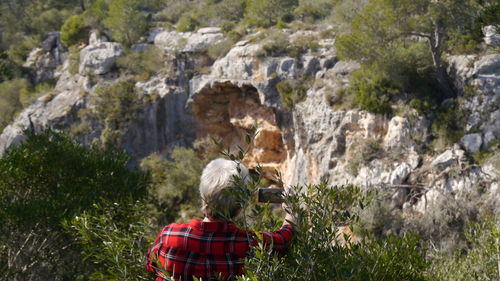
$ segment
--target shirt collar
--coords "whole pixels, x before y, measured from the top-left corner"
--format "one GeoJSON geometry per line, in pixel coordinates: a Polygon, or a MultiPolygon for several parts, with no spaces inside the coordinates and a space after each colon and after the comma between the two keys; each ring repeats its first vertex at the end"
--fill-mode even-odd
{"type": "Polygon", "coordinates": [[[235,224],[231,222],[214,221],[210,222],[205,222],[199,219],[193,218],[189,223],[189,224],[192,228],[197,229],[203,232],[226,232],[236,230],[237,228],[235,224]]]}

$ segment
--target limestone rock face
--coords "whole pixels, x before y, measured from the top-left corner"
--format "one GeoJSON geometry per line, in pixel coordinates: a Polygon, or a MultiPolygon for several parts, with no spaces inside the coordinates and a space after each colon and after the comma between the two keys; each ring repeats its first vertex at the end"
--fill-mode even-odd
{"type": "Polygon", "coordinates": [[[191,52],[201,52],[206,51],[208,47],[217,43],[225,37],[221,32],[219,28],[210,27],[212,28],[205,28],[199,29],[197,33],[187,32],[181,33],[174,31],[169,31],[157,32],[150,35],[150,39],[154,42],[155,45],[163,49],[174,51],[191,52]]]}
{"type": "MultiPolygon", "coordinates": [[[[469,92],[464,98],[462,108],[470,113],[467,120],[465,131],[479,131],[480,136],[475,134],[476,143],[479,143],[478,137],[482,137],[482,143],[480,149],[486,149],[491,142],[500,138],[500,123],[499,119],[500,115],[500,54],[491,54],[480,57],[470,56],[458,56],[450,57],[450,70],[456,81],[460,81],[457,85],[458,89],[463,89],[465,85],[469,85],[469,92]],[[470,88],[473,87],[472,94],[470,88]]],[[[475,149],[475,147],[468,147],[475,149]]]]}
{"type": "Polygon", "coordinates": [[[469,134],[462,137],[461,141],[467,151],[472,153],[476,152],[480,150],[482,145],[482,136],[479,132],[474,134],[469,134]]]}
{"type": "Polygon", "coordinates": [[[31,70],[31,77],[34,83],[38,83],[42,81],[57,78],[57,73],[56,69],[63,64],[67,56],[67,50],[60,40],[60,32],[58,31],[49,32],[48,37],[43,42],[41,48],[36,48],[30,52],[26,61],[23,66],[31,70]]]}
{"type": "MultiPolygon", "coordinates": [[[[245,162],[252,170],[260,164],[266,177],[272,181],[275,169],[281,171],[286,185],[327,182],[333,185],[352,184],[367,188],[391,188],[395,207],[425,211],[425,202],[439,198],[441,192],[448,191],[458,194],[482,186],[492,192],[498,190],[500,159],[493,157],[481,167],[470,163],[470,154],[486,148],[494,141],[500,139],[499,54],[448,57],[449,73],[453,76],[456,87],[461,90],[460,107],[469,113],[464,137],[456,144],[441,151],[429,152],[431,120],[412,111],[389,117],[349,108],[341,90],[349,85],[350,74],[359,67],[359,63],[338,60],[333,39],[322,39],[318,32],[312,31],[290,34],[290,41],[307,35],[317,39],[319,47],[314,53],[310,51],[299,56],[261,57],[262,45],[248,41],[240,41],[223,57],[213,62],[206,55],[207,49],[225,38],[218,28],[203,28],[194,33],[154,30],[149,34],[147,42],[136,45],[133,50],[147,49],[153,44],[170,55],[163,57],[165,67],[148,80],[136,83],[135,89],[142,101],[142,107],[136,119],[127,124],[121,145],[138,161],[153,152],[167,154],[176,146],[190,146],[197,137],[217,136],[234,151],[239,147],[249,150],[245,162]],[[291,110],[281,103],[277,83],[288,80],[310,84],[304,99],[294,104],[291,110]],[[245,145],[243,136],[251,131],[255,125],[258,132],[251,147],[245,145]]],[[[44,128],[67,129],[80,121],[77,113],[81,109],[92,110],[91,98],[99,85],[121,79],[111,68],[123,51],[120,45],[94,36],[81,53],[80,72],[75,75],[70,75],[66,59],[53,95],[43,97],[21,113],[14,123],[6,128],[0,137],[0,153],[23,138],[22,130],[31,127],[36,131],[44,128]]],[[[103,124],[91,124],[90,132],[79,140],[87,145],[100,136],[103,124]]],[[[34,51],[33,57],[38,57],[47,52],[42,48],[34,51]]]]}
{"type": "Polygon", "coordinates": [[[498,33],[498,29],[496,26],[492,25],[487,25],[489,26],[484,26],[482,29],[484,36],[484,40],[487,45],[499,45],[500,43],[500,34],[498,33]]]}
{"type": "Polygon", "coordinates": [[[96,40],[95,44],[91,44],[87,46],[80,51],[80,57],[79,74],[84,75],[101,75],[109,72],[114,64],[118,58],[124,54],[122,47],[119,43],[107,42],[103,42],[96,40]]]}
{"type": "Polygon", "coordinates": [[[40,97],[37,101],[21,112],[21,114],[16,118],[12,124],[6,127],[0,137],[0,156],[8,148],[21,142],[24,138],[23,130],[34,130],[37,132],[46,128],[61,129],[73,123],[76,119],[77,110],[85,106],[83,85],[86,79],[79,75],[63,75],[56,86],[57,94],[50,94],[40,97]]]}

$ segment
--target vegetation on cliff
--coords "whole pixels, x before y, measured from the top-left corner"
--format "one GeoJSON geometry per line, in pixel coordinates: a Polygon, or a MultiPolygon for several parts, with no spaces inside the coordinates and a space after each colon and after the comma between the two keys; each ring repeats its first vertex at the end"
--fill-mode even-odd
{"type": "MultiPolygon", "coordinates": [[[[122,153],[106,151],[96,147],[83,148],[66,136],[48,131],[39,135],[29,135],[24,144],[9,150],[0,161],[0,216],[2,220],[0,252],[1,281],[22,278],[28,280],[63,280],[67,278],[74,280],[153,280],[143,268],[145,253],[158,229],[173,219],[185,221],[196,215],[200,203],[196,185],[205,162],[216,154],[177,148],[173,154],[175,161],[170,162],[153,155],[142,163],[149,172],[130,171],[126,166],[126,157],[122,153]]],[[[438,230],[434,227],[422,224],[414,229],[434,233],[424,239],[407,231],[380,232],[375,229],[396,229],[397,219],[393,212],[385,213],[377,205],[387,207],[373,192],[365,192],[353,186],[333,187],[324,184],[294,187],[299,192],[288,199],[288,203],[297,215],[297,234],[286,257],[276,257],[261,246],[255,247],[246,263],[246,273],[239,280],[438,280],[493,280],[499,274],[497,270],[499,229],[494,217],[489,216],[486,209],[476,217],[445,205],[436,206],[436,211],[451,216],[438,230]],[[458,227],[453,221],[455,213],[466,219],[454,232],[448,227],[458,227]],[[452,246],[452,255],[435,249],[445,242],[452,246]],[[380,218],[367,220],[378,225],[365,225],[368,214],[380,218]],[[449,240],[447,234],[464,236],[449,240]]],[[[282,216],[270,205],[244,205],[244,215],[237,221],[243,227],[260,230],[270,230],[281,224],[282,216]]],[[[238,190],[237,196],[251,198],[261,179],[258,167],[252,181],[245,187],[238,190]]],[[[480,204],[469,197],[468,208],[473,213],[480,204]]],[[[245,155],[244,151],[235,154],[223,153],[231,159],[242,159],[245,155]]],[[[419,222],[443,221],[439,218],[419,222]]],[[[278,173],[276,182],[281,185],[278,173]]]]}
{"type": "MultiPolygon", "coordinates": [[[[81,47],[88,44],[90,31],[123,44],[125,55],[117,59],[112,75],[101,80],[118,80],[101,83],[86,100],[89,106],[76,113],[82,122],[73,126],[71,133],[77,138],[89,133],[90,128],[99,128],[100,134],[93,146],[84,148],[67,135],[48,131],[37,135],[27,131],[27,138],[21,145],[9,148],[0,160],[0,264],[1,280],[150,280],[151,276],[143,269],[143,259],[153,237],[163,225],[174,220],[185,221],[199,214],[198,182],[202,167],[218,153],[205,139],[193,144],[193,148],[175,148],[143,158],[139,171],[129,164],[127,155],[119,151],[126,127],[135,121],[147,100],[139,97],[135,82],[148,80],[165,67],[164,52],[155,47],[134,49],[134,44],[146,42],[148,29],[155,27],[189,33],[206,26],[219,26],[227,38],[206,50],[208,64],[225,55],[242,37],[260,45],[259,59],[282,56],[297,58],[316,52],[321,39],[336,39],[335,47],[341,60],[357,60],[362,66],[351,75],[349,86],[340,90],[350,106],[385,115],[394,114],[403,103],[434,120],[430,130],[435,148],[448,147],[464,135],[467,114],[455,100],[444,101],[458,94],[445,72],[447,54],[485,53],[492,50],[482,44],[481,26],[500,23],[500,4],[495,0],[436,1],[352,0],[148,0],[0,1],[0,131],[14,120],[15,116],[41,96],[47,95],[41,102],[53,99],[54,80],[35,81],[33,71],[24,64],[29,54],[41,46],[49,31],[61,31],[60,38],[67,49],[70,74],[77,74],[81,47]],[[321,25],[317,38],[305,33],[321,25]],[[307,34],[292,41],[290,31],[307,34]]],[[[332,186],[323,184],[295,187],[303,192],[290,198],[290,203],[299,215],[298,234],[287,256],[277,258],[260,246],[252,250],[243,280],[493,280],[499,276],[500,236],[499,221],[493,204],[474,192],[455,201],[440,200],[423,215],[406,213],[392,205],[386,194],[367,193],[354,186],[332,186]]],[[[276,82],[275,87],[285,108],[291,110],[307,97],[307,91],[314,86],[314,78],[305,75],[276,82]]],[[[250,204],[240,222],[249,229],[270,230],[281,224],[280,216],[272,206],[250,204]]],[[[361,165],[379,157],[381,145],[378,140],[366,139],[349,158],[349,173],[357,174],[361,165]]],[[[472,155],[480,164],[500,150],[498,142],[492,142],[487,149],[472,155]]],[[[257,167],[251,189],[259,186],[260,172],[257,167]]],[[[237,159],[245,157],[243,152],[237,155],[226,153],[226,157],[237,159]]],[[[88,84],[94,84],[97,76],[88,75],[88,84]]],[[[241,196],[250,196],[254,190],[244,189],[241,196]]],[[[159,95],[153,92],[148,98],[155,99],[159,95]]]]}

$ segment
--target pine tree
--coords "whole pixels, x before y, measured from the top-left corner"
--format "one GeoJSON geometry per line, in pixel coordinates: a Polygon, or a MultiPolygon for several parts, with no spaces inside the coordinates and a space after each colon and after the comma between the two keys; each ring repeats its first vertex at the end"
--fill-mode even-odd
{"type": "Polygon", "coordinates": [[[114,40],[129,46],[136,42],[146,31],[148,27],[146,16],[142,14],[139,8],[140,2],[136,0],[115,0],[110,6],[108,15],[104,22],[105,27],[109,29],[114,40]]]}

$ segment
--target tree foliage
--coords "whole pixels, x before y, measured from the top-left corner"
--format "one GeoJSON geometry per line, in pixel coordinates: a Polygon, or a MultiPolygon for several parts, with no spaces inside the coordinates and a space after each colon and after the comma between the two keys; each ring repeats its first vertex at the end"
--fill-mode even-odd
{"type": "Polygon", "coordinates": [[[277,21],[290,21],[292,18],[292,14],[293,10],[298,4],[298,0],[247,0],[246,5],[245,14],[245,18],[248,23],[253,26],[264,27],[269,27],[279,22],[277,21]]]}
{"type": "Polygon", "coordinates": [[[153,181],[149,190],[151,207],[157,218],[163,224],[179,219],[185,221],[200,215],[201,202],[198,189],[200,176],[205,163],[206,162],[199,158],[194,150],[178,147],[172,151],[172,162],[166,159],[157,154],[153,154],[144,159],[141,163],[141,167],[151,173],[153,181]]]}
{"type": "Polygon", "coordinates": [[[96,118],[103,126],[100,143],[108,147],[118,147],[121,143],[123,135],[127,126],[136,119],[141,107],[142,102],[135,89],[135,83],[132,81],[119,81],[114,83],[106,84],[99,86],[95,91],[95,96],[91,97],[91,101],[95,106],[95,110],[91,112],[88,118],[96,118]]]}
{"type": "Polygon", "coordinates": [[[373,0],[353,19],[351,33],[339,37],[336,44],[340,57],[346,59],[354,59],[366,64],[371,64],[386,57],[394,45],[404,40],[415,42],[420,39],[426,41],[428,45],[428,54],[431,58],[435,73],[435,78],[443,95],[447,97],[455,96],[447,80],[443,55],[447,48],[446,43],[450,36],[459,33],[465,33],[478,24],[481,8],[474,0],[460,1],[435,1],[421,0],[417,1],[373,0]]]}
{"type": "Polygon", "coordinates": [[[86,27],[84,17],[81,15],[73,15],[67,19],[61,28],[61,33],[60,37],[62,42],[67,46],[71,46],[81,41],[85,41],[87,36],[88,30],[86,27]]]}
{"type": "Polygon", "coordinates": [[[90,265],[83,262],[79,250],[73,243],[71,237],[66,234],[61,224],[64,220],[72,218],[82,212],[93,208],[93,204],[106,200],[113,202],[121,202],[129,198],[140,198],[144,193],[148,178],[141,173],[130,171],[125,167],[128,159],[123,153],[108,153],[96,147],[84,148],[64,135],[50,131],[36,135],[29,134],[23,144],[10,148],[0,160],[0,218],[2,222],[0,234],[0,248],[8,254],[0,256],[0,269],[4,274],[1,280],[14,280],[19,278],[31,280],[61,280],[66,277],[75,280],[84,277],[90,265]]]}
{"type": "Polygon", "coordinates": [[[113,39],[128,46],[129,46],[137,42],[140,37],[144,34],[148,27],[146,16],[142,14],[139,8],[140,2],[136,0],[117,0],[110,3],[108,15],[104,21],[104,26],[110,30],[113,39]]]}

